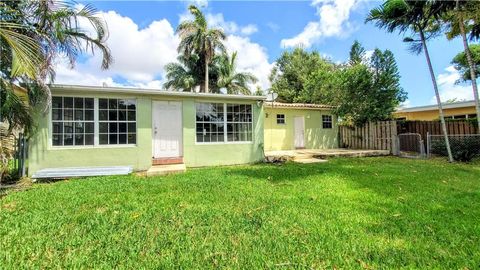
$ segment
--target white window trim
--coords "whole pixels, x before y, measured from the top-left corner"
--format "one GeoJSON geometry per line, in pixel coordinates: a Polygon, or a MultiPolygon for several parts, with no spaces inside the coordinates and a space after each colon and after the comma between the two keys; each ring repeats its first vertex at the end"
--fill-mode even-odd
{"type": "Polygon", "coordinates": [[[328,114],[323,114],[322,117],[322,129],[333,129],[334,127],[334,125],[333,116],[328,114]],[[324,121],[323,117],[325,116],[329,116],[330,117],[330,121],[324,121]],[[331,125],[331,127],[327,128],[324,127],[324,123],[330,123],[331,125]]]}
{"type": "Polygon", "coordinates": [[[96,97],[77,95],[53,95],[56,96],[63,97],[94,98],[94,145],[83,145],[53,146],[53,130],[52,111],[52,107],[50,106],[48,117],[48,146],[49,150],[64,150],[87,149],[117,148],[133,148],[138,146],[138,99],[134,98],[126,97],[119,98],[113,97],[96,97]],[[109,99],[131,99],[135,100],[136,109],[135,107],[136,116],[135,120],[136,126],[135,134],[136,134],[136,144],[111,144],[101,145],[99,142],[99,100],[104,98],[109,99]]]}
{"type": "MultiPolygon", "coordinates": [[[[215,145],[236,144],[252,144],[255,140],[255,136],[253,128],[254,118],[254,111],[253,113],[254,108],[253,104],[240,103],[236,103],[208,102],[197,102],[200,103],[217,103],[223,104],[224,112],[223,110],[224,116],[223,124],[224,126],[224,141],[222,142],[198,142],[197,140],[196,127],[197,122],[196,117],[196,105],[195,108],[195,145],[215,145]],[[251,106],[252,119],[251,126],[252,136],[252,140],[250,141],[228,141],[227,120],[227,106],[228,104],[239,105],[247,105],[251,106]]],[[[235,123],[237,122],[233,122],[231,123],[235,123]]],[[[243,123],[245,122],[241,122],[239,123],[243,123]]]]}
{"type": "Polygon", "coordinates": [[[286,118],[285,114],[276,114],[276,124],[279,125],[286,125],[286,118]],[[278,123],[278,118],[279,120],[278,116],[281,115],[283,115],[283,123],[278,123]]]}

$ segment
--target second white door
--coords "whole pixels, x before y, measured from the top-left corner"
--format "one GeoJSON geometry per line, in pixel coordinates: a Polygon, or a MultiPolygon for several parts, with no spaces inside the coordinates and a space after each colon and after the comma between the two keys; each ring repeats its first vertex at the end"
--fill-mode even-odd
{"type": "Polygon", "coordinates": [[[305,148],[305,131],[304,118],[303,116],[299,116],[294,118],[294,144],[295,148],[305,148]]]}
{"type": "Polygon", "coordinates": [[[153,157],[157,158],[178,157],[182,156],[182,106],[181,102],[167,101],[154,101],[152,105],[153,117],[153,157]]]}

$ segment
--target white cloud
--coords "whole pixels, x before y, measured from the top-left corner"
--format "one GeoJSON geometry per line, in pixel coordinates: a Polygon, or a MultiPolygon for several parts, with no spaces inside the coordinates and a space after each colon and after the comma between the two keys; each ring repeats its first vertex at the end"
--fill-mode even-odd
{"type": "MultiPolygon", "coordinates": [[[[85,54],[86,60],[78,64],[71,70],[66,59],[58,59],[56,67],[57,72],[56,83],[90,85],[126,86],[161,89],[165,72],[164,66],[168,63],[176,61],[179,39],[175,34],[172,25],[165,19],[155,21],[142,30],[132,19],[112,11],[101,13],[108,25],[110,34],[107,43],[111,50],[114,62],[108,70],[104,71],[100,69],[101,61],[101,54],[97,51],[95,55],[85,54]]],[[[216,16],[217,22],[232,27],[234,33],[230,33],[225,44],[230,53],[234,51],[238,52],[237,65],[238,71],[247,71],[252,73],[260,79],[258,85],[264,89],[270,87],[268,79],[272,65],[268,61],[268,56],[265,48],[254,42],[244,35],[252,33],[257,29],[254,25],[248,25],[244,27],[239,27],[233,22],[225,22],[222,16],[216,16]]]]}
{"type": "Polygon", "coordinates": [[[210,27],[216,27],[220,28],[224,30],[226,34],[235,34],[250,35],[258,31],[258,28],[253,24],[249,24],[245,26],[240,26],[236,23],[232,21],[225,21],[223,14],[221,13],[213,14],[209,13],[205,15],[205,16],[210,27]]]}
{"type": "Polygon", "coordinates": [[[313,21],[308,23],[300,34],[288,39],[284,39],[280,42],[282,47],[293,47],[297,46],[310,47],[316,42],[325,37],[338,37],[347,36],[352,31],[353,27],[349,21],[350,13],[357,7],[359,2],[364,0],[313,0],[312,5],[316,8],[316,12],[319,18],[319,21],[313,21]]]}
{"type": "MultiPolygon", "coordinates": [[[[258,85],[264,90],[270,87],[270,82],[268,78],[270,74],[273,64],[268,63],[268,56],[265,48],[256,43],[252,42],[248,37],[242,37],[233,35],[229,35],[225,45],[229,53],[238,52],[237,59],[237,67],[239,71],[244,71],[249,72],[256,76],[259,80],[258,85]]],[[[256,89],[252,89],[253,92],[256,89]]]]}
{"type": "Polygon", "coordinates": [[[269,22],[266,24],[268,28],[269,28],[274,32],[278,32],[280,28],[281,27],[277,24],[272,22],[269,22]]]}
{"type": "MultiPolygon", "coordinates": [[[[446,72],[438,75],[437,77],[437,81],[439,88],[440,96],[442,103],[454,99],[458,101],[467,100],[473,100],[473,92],[472,88],[470,84],[455,84],[455,82],[461,78],[460,73],[452,66],[450,66],[445,69],[446,72]]],[[[432,104],[436,104],[436,98],[437,97],[433,96],[430,101],[432,104]]]]}

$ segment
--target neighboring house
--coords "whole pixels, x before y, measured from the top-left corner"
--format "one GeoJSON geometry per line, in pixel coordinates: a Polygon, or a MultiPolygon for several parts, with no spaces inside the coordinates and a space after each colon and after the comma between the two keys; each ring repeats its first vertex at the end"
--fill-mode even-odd
{"type": "Polygon", "coordinates": [[[154,164],[183,163],[187,166],[195,167],[199,166],[239,164],[257,162],[263,159],[263,96],[249,96],[166,91],[130,88],[73,86],[65,85],[55,85],[51,87],[52,93],[52,105],[49,113],[40,119],[37,134],[30,140],[29,159],[29,176],[41,169],[49,168],[109,166],[132,166],[135,171],[147,170],[154,164]]]}
{"type": "MultiPolygon", "coordinates": [[[[437,105],[430,105],[426,106],[423,106],[407,108],[402,108],[397,110],[394,114],[395,119],[400,120],[422,120],[426,121],[437,120],[439,119],[439,113],[437,105]]],[[[444,113],[445,119],[462,119],[475,118],[476,116],[475,103],[472,99],[471,101],[464,101],[460,102],[446,103],[442,104],[443,109],[444,113]]]]}
{"type": "Polygon", "coordinates": [[[265,124],[264,138],[266,151],[277,150],[287,150],[307,148],[308,149],[315,149],[338,148],[338,133],[337,118],[332,112],[332,106],[313,104],[305,104],[295,103],[291,104],[274,102],[265,102],[265,124]]]}

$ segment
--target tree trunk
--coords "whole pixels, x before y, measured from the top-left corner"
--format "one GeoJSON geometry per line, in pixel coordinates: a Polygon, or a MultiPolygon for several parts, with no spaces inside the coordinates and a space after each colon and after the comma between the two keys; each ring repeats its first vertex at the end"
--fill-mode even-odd
{"type": "Polygon", "coordinates": [[[453,162],[453,158],[452,155],[448,136],[443,111],[443,109],[435,76],[431,62],[424,34],[422,30],[420,30],[420,35],[422,44],[426,58],[433,85],[434,86],[435,94],[439,111],[442,129],[445,141],[445,143],[447,150],[449,162],[453,162]]]}
{"type": "Polygon", "coordinates": [[[206,57],[205,62],[205,69],[206,67],[205,74],[205,93],[208,93],[209,91],[209,73],[208,60],[206,57]]]}
{"type": "Polygon", "coordinates": [[[466,35],[464,23],[463,18],[463,16],[459,15],[460,16],[459,21],[459,25],[462,37],[465,52],[467,60],[470,70],[470,76],[471,78],[474,97],[476,110],[477,120],[478,129],[478,133],[480,133],[480,104],[478,91],[476,79],[476,69],[475,64],[472,58],[471,52],[469,49],[469,47],[466,35]]]}

